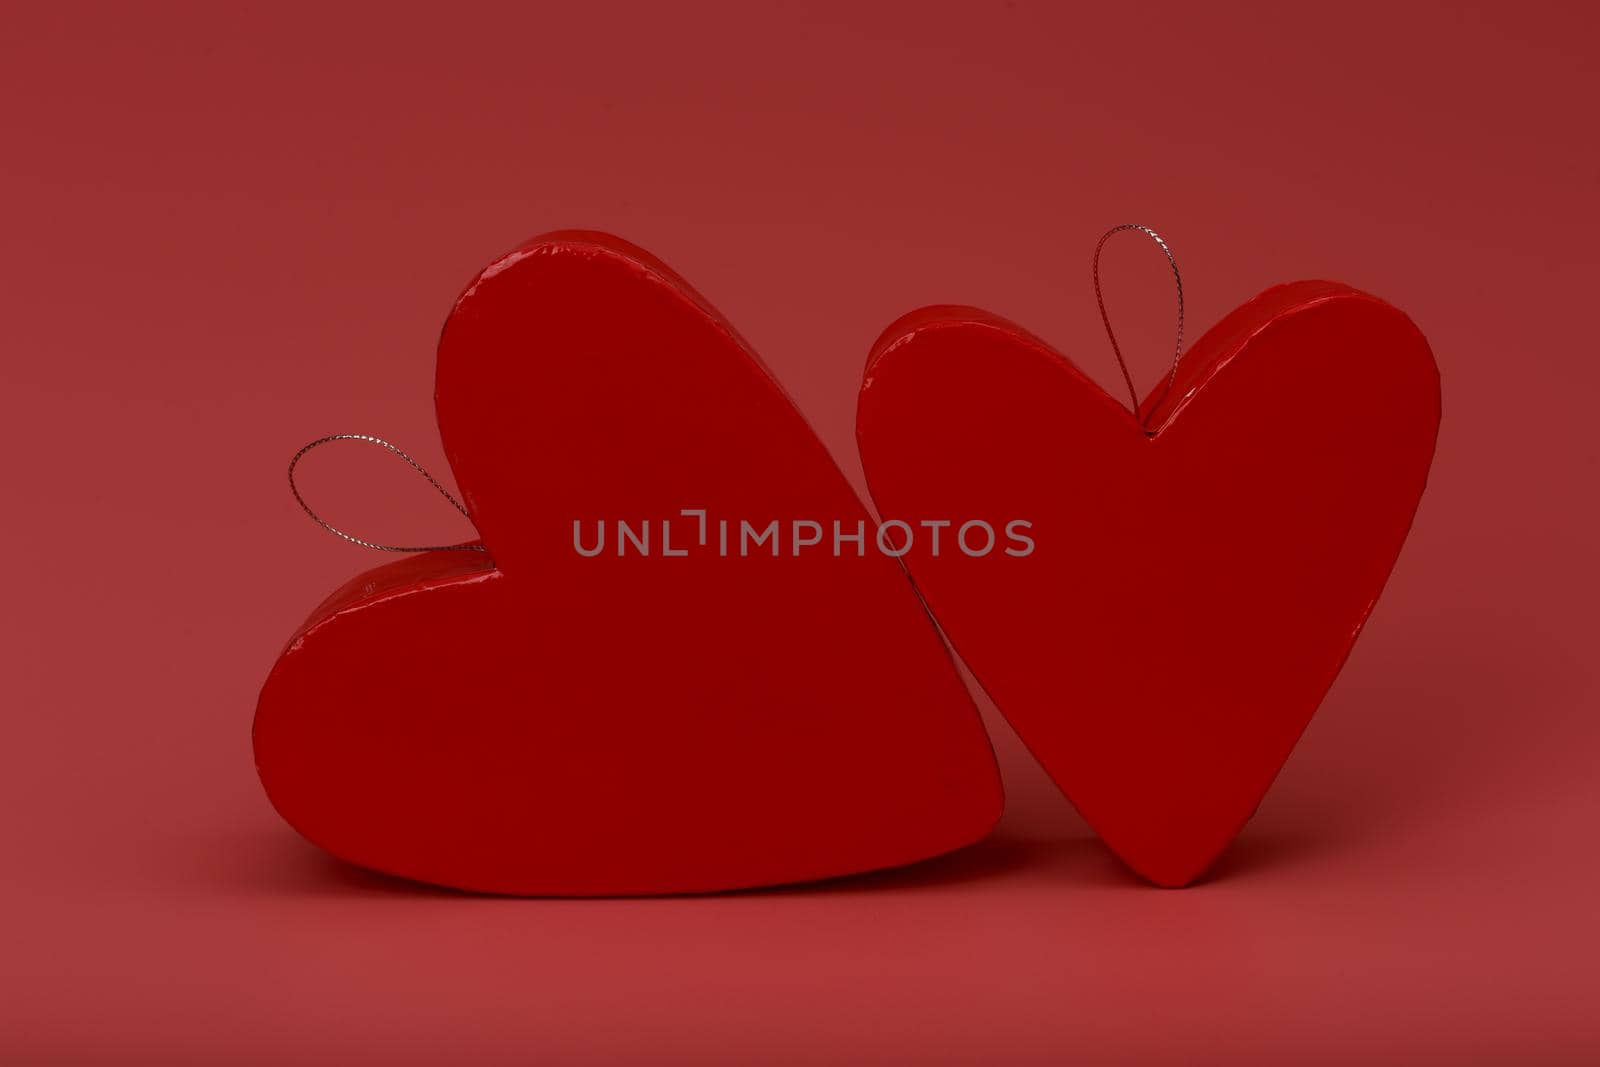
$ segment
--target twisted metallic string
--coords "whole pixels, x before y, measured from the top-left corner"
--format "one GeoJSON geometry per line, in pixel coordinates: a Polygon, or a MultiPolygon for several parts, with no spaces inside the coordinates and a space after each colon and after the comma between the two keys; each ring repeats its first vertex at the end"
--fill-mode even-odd
{"type": "Polygon", "coordinates": [[[355,536],[333,526],[316,513],[302,496],[295,481],[295,470],[301,459],[312,450],[333,441],[350,440],[376,444],[402,459],[414,470],[421,475],[459,512],[471,522],[471,517],[464,505],[407,453],[393,444],[374,436],[359,434],[338,434],[324,437],[308,443],[296,452],[288,466],[288,481],[295,499],[312,520],[329,532],[356,545],[385,552],[408,553],[449,550],[487,551],[484,545],[471,543],[463,544],[424,546],[399,546],[379,544],[355,536]]]}
{"type": "Polygon", "coordinates": [[[1137,224],[1123,224],[1112,228],[1100,237],[1094,252],[1092,270],[1094,289],[1102,321],[1131,398],[1132,410],[1142,429],[1149,433],[1143,417],[1139,414],[1140,402],[1128,367],[1116,339],[1103,298],[1099,267],[1102,250],[1111,237],[1122,231],[1137,231],[1150,237],[1166,256],[1174,277],[1177,299],[1177,338],[1171,370],[1154,407],[1169,394],[1175,382],[1182,352],[1184,324],[1184,296],[1181,275],[1173,253],[1166,240],[1156,231],[1149,227],[1137,224]]]}

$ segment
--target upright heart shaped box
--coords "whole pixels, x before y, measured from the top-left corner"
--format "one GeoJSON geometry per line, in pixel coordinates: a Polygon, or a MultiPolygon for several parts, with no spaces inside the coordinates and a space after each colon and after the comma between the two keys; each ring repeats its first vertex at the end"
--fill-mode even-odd
{"type": "Polygon", "coordinates": [[[723,552],[683,510],[704,511],[707,524],[815,521],[874,530],[866,510],[790,399],[724,319],[657,259],[600,233],[561,232],[537,238],[482,271],[451,311],[439,347],[435,403],[446,454],[489,553],[433,552],[361,574],[311,614],[274,666],[261,695],[253,734],[259,774],[274,807],[301,833],[330,852],[362,866],[444,886],[512,894],[601,895],[709,891],[809,880],[908,863],[971,843],[989,831],[1003,803],[993,755],[972,701],[898,561],[873,553],[723,552]],[[586,554],[602,522],[628,522],[598,554],[586,554]]]}
{"type": "Polygon", "coordinates": [[[972,308],[929,307],[888,328],[870,355],[858,406],[858,437],[869,485],[881,514],[1017,526],[1033,547],[969,558],[949,534],[941,555],[924,536],[905,558],[914,580],[953,644],[1020,736],[1107,844],[1137,871],[1161,885],[1185,885],[1201,875],[1251,816],[1338,673],[1391,572],[1426,483],[1439,421],[1439,377],[1425,339],[1405,315],[1375,298],[1334,282],[1303,282],[1273,288],[1230,314],[1184,356],[1170,391],[1156,390],[1136,417],[1041,341],[1001,318],[972,308]]]}

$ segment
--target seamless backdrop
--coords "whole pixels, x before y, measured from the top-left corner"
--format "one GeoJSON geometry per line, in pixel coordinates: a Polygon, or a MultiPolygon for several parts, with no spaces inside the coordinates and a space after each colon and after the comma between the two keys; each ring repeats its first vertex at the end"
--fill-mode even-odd
{"type": "MultiPolygon", "coordinates": [[[[1596,21],[1587,4],[482,5],[7,5],[0,42],[0,431],[6,462],[0,777],[0,1060],[19,1063],[490,1062],[1594,1062],[1596,917],[1595,445],[1596,21]],[[1431,486],[1390,586],[1346,670],[1258,815],[1210,881],[1185,892],[1149,890],[1098,845],[986,703],[1010,798],[995,836],[962,854],[899,872],[777,892],[634,902],[466,898],[369,876],[326,859],[276,819],[256,783],[248,740],[255,692],[285,637],[324,594],[374,559],[315,530],[289,499],[282,469],[296,446],[330,431],[380,433],[444,469],[431,411],[432,343],[461,284],[527,235],[568,225],[607,229],[650,248],[693,282],[759,349],[859,488],[852,406],[866,350],[885,324],[921,303],[973,302],[1027,325],[1112,388],[1117,374],[1094,311],[1087,261],[1102,229],[1129,220],[1163,229],[1183,266],[1191,335],[1270,283],[1336,277],[1406,309],[1430,338],[1443,373],[1445,418],[1431,486]]],[[[401,541],[464,535],[459,518],[381,453],[344,452],[307,465],[306,484],[333,519],[401,541]]],[[[1170,279],[1156,254],[1130,237],[1107,249],[1107,295],[1137,374],[1152,382],[1171,343],[1170,279]]]]}

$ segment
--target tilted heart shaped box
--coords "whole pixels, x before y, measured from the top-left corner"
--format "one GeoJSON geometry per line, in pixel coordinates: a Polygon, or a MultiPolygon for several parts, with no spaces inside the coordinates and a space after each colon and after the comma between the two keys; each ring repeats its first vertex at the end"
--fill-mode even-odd
{"type": "MultiPolygon", "coordinates": [[[[919,589],[955,647],[1023,740],[1106,843],[1137,871],[1160,885],[1181,886],[1200,876],[1250,817],[1337,675],[1392,569],[1426,482],[1439,422],[1439,377],[1426,341],[1406,316],[1377,299],[1333,282],[1301,282],[1273,288],[1227,316],[1184,356],[1174,387],[1145,401],[1142,423],[1059,354],[1012,324],[976,309],[944,307],[915,312],[892,325],[871,352],[859,401],[858,436],[870,488],[883,517],[1032,523],[1018,529],[1035,547],[968,558],[948,529],[937,557],[925,530],[905,559],[919,589]]],[[[984,530],[972,527],[967,542],[981,548],[984,530]]]]}
{"type": "Polygon", "coordinates": [[[435,399],[444,448],[489,553],[433,552],[363,574],[323,604],[292,639],[262,689],[253,735],[259,774],[275,808],[308,839],[352,863],[440,885],[511,894],[610,895],[720,890],[814,879],[908,863],[974,842],[991,828],[1003,803],[992,751],[969,695],[899,563],[876,552],[718,553],[717,520],[864,524],[869,545],[875,529],[863,505],[790,400],[730,326],[670,270],[642,251],[607,235],[566,231],[539,237],[486,269],[457,302],[440,339],[435,399]],[[650,556],[612,540],[593,558],[575,551],[574,520],[590,550],[600,520],[652,525],[650,556]],[[710,535],[704,546],[682,509],[706,509],[710,535]],[[660,520],[677,519],[664,546],[660,520]]]}

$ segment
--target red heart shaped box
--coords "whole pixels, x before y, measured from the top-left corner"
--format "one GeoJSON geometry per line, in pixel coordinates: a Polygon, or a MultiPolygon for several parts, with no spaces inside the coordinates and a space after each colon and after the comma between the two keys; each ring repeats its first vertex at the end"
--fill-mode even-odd
{"type": "Polygon", "coordinates": [[[716,521],[863,523],[869,546],[875,529],[863,505],[788,397],[728,324],[671,271],[645,252],[607,235],[564,231],[537,238],[487,268],[459,299],[440,338],[435,402],[445,449],[471,515],[492,555],[447,550],[409,558],[358,576],[315,611],[275,664],[261,694],[253,733],[258,771],[273,805],[299,832],[331,853],[363,866],[439,885],[510,894],[608,895],[720,890],[823,878],[916,861],[978,840],[996,821],[1003,803],[992,752],[973,703],[899,563],[874,552],[835,558],[828,550],[724,557],[696,542],[697,520],[678,518],[669,557],[655,528],[652,554],[577,554],[572,523],[584,522],[586,549],[600,520],[658,521],[701,507],[716,521]]]}
{"type": "Polygon", "coordinates": [[[1392,569],[1427,480],[1439,422],[1439,381],[1428,345],[1408,317],[1381,301],[1335,282],[1301,282],[1273,288],[1227,316],[1185,355],[1170,393],[1154,392],[1141,408],[1142,423],[1059,354],[1012,323],[973,308],[939,307],[915,312],[889,327],[869,357],[858,407],[858,438],[872,495],[882,515],[990,523],[1031,522],[1032,554],[968,557],[955,545],[937,557],[924,536],[905,558],[914,580],[955,647],[1020,736],[1105,842],[1133,868],[1159,885],[1182,886],[1201,875],[1251,816],[1339,671],[1392,569]]]}

